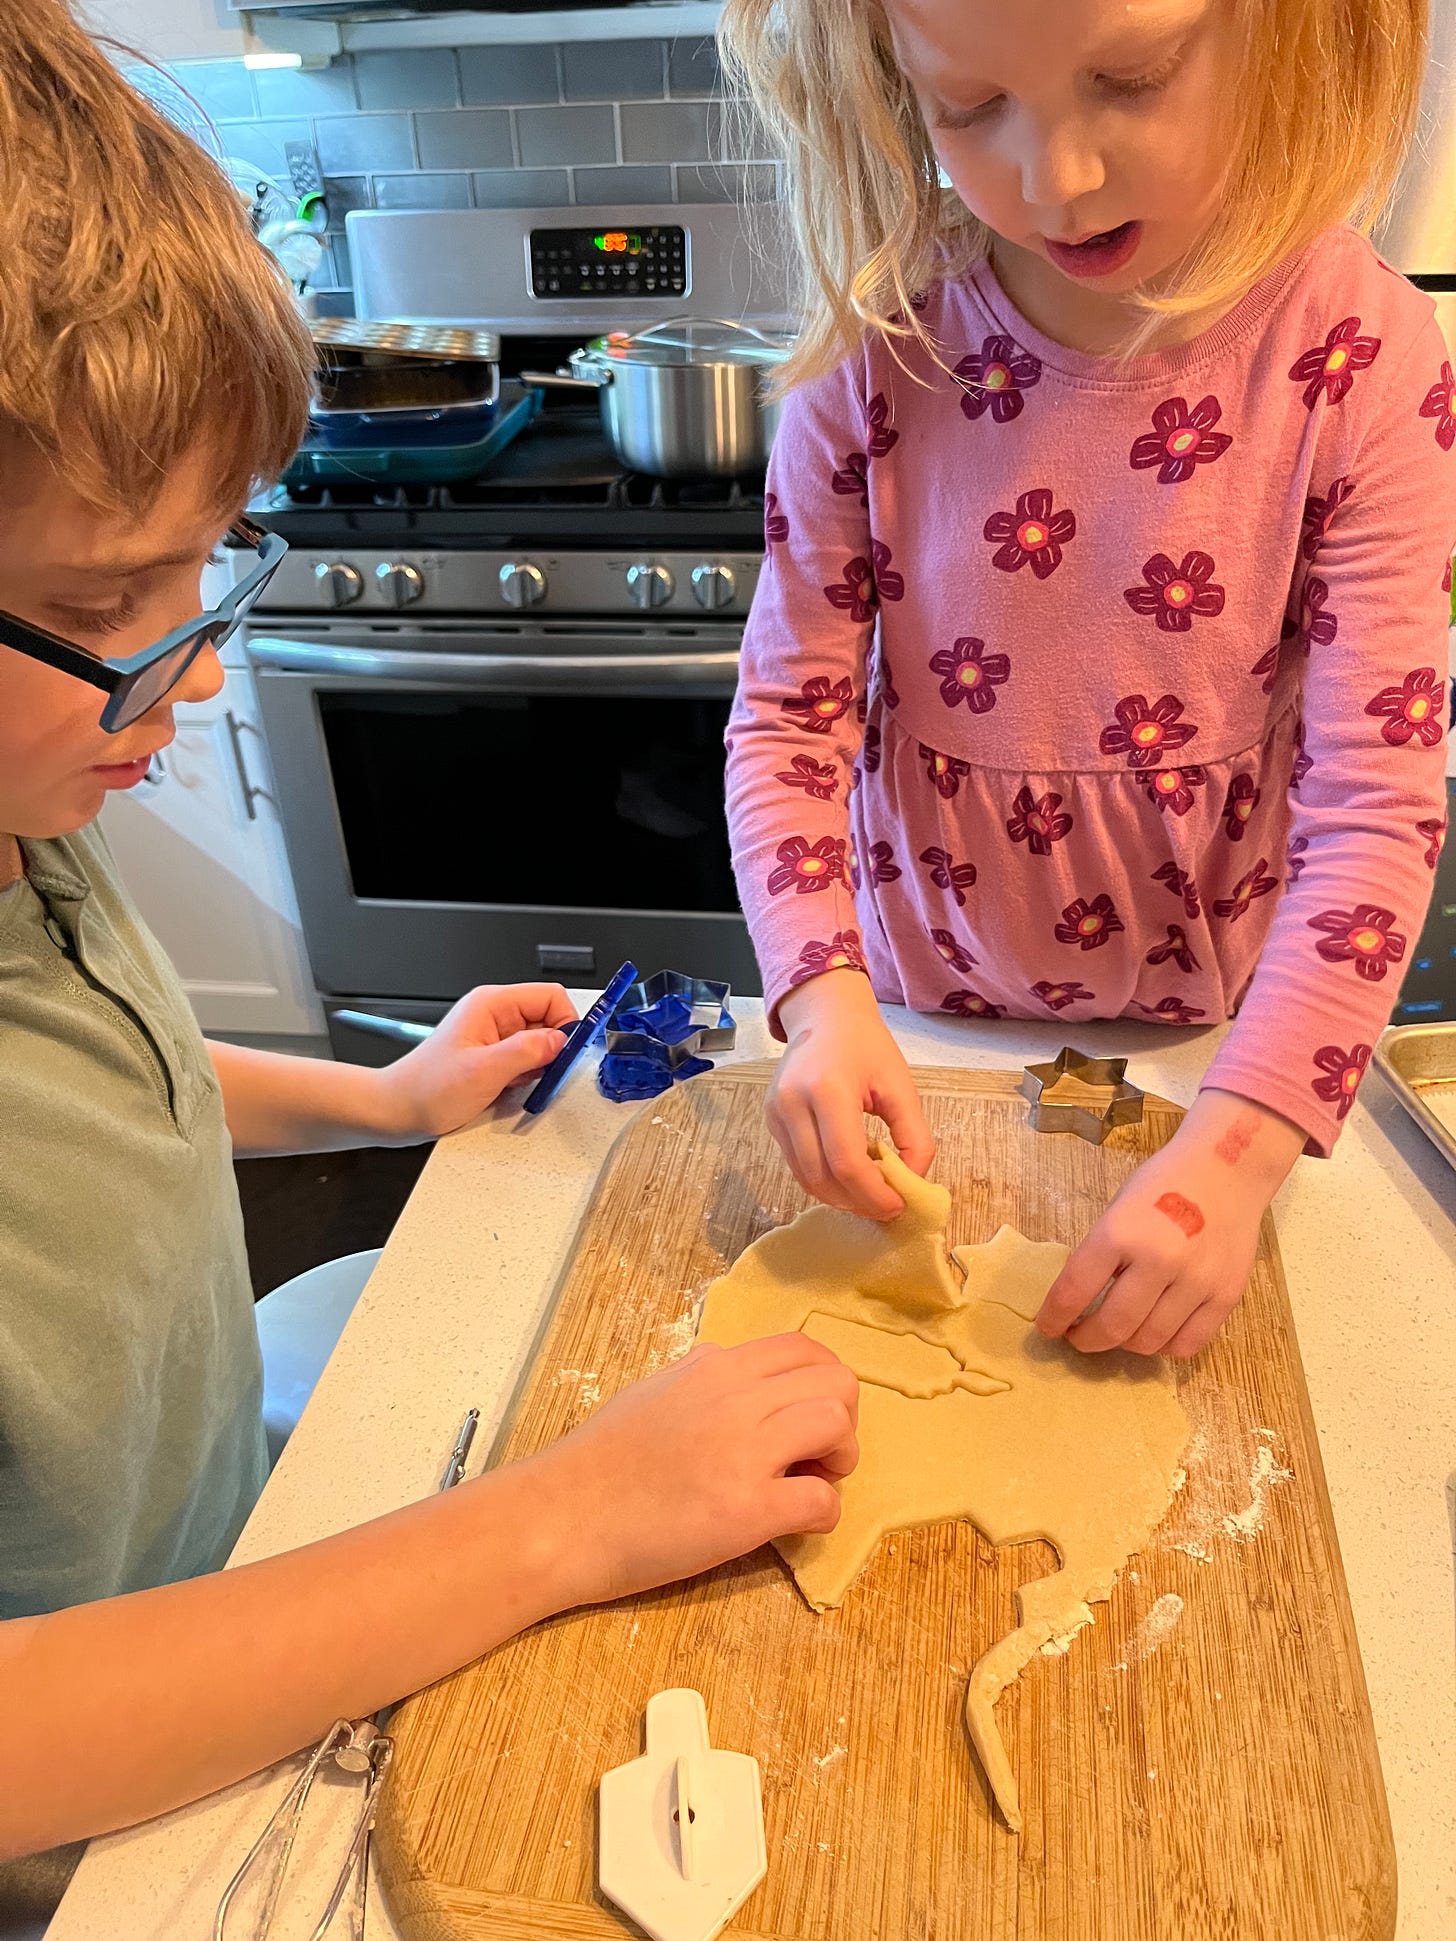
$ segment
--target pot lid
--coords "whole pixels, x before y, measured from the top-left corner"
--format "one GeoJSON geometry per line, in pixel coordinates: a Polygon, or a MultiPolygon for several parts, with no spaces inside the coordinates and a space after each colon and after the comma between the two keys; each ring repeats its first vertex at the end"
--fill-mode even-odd
{"type": "Polygon", "coordinates": [[[498,361],[500,354],[500,336],[493,331],[444,326],[420,325],[374,320],[310,318],[308,328],[316,345],[437,360],[498,361]]]}
{"type": "Polygon", "coordinates": [[[764,332],[755,327],[722,319],[672,318],[638,332],[615,331],[588,344],[585,355],[600,362],[660,366],[766,365],[783,363],[791,353],[795,339],[791,332],[764,332]]]}

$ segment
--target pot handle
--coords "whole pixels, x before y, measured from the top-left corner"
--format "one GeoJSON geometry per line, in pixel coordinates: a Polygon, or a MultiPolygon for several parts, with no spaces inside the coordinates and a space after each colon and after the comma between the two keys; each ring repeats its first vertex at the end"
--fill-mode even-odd
{"type": "Polygon", "coordinates": [[[530,371],[523,371],[518,375],[523,384],[548,388],[558,388],[598,393],[611,383],[611,374],[604,371],[600,377],[584,377],[561,372],[550,373],[530,371]]]}

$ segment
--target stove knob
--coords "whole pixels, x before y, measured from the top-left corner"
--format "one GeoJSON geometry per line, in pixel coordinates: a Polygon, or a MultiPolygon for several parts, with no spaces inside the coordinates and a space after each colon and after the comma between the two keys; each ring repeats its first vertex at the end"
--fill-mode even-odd
{"type": "Polygon", "coordinates": [[[544,601],[547,591],[547,579],[539,568],[531,564],[517,562],[508,564],[501,568],[498,578],[501,595],[507,605],[523,610],[544,601]]]}
{"type": "Polygon", "coordinates": [[[384,601],[397,608],[402,608],[419,601],[424,592],[424,580],[418,569],[408,563],[382,564],[376,568],[375,577],[384,601]]]}
{"type": "Polygon", "coordinates": [[[323,600],[336,609],[347,606],[360,598],[363,590],[363,579],[356,568],[345,562],[319,563],[312,569],[323,600]]]}
{"type": "Polygon", "coordinates": [[[630,601],[639,609],[653,609],[666,604],[672,597],[675,589],[672,574],[665,566],[640,563],[630,567],[625,577],[630,601]]]}
{"type": "Polygon", "coordinates": [[[705,563],[694,568],[691,577],[694,596],[700,606],[710,610],[722,609],[733,602],[737,590],[735,576],[731,568],[720,564],[705,563]]]}

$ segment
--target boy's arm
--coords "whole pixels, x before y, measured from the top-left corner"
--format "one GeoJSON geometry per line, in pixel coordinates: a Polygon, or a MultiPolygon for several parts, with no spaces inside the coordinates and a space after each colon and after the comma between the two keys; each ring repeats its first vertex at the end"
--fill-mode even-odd
{"type": "Polygon", "coordinates": [[[211,1576],[0,1625],[0,1860],[133,1823],[199,1797],[314,1741],[338,1718],[360,1718],[456,1669],[547,1614],[689,1576],[789,1531],[830,1530],[839,1516],[833,1479],[854,1467],[858,1382],[823,1345],[792,1334],[727,1350],[704,1348],[616,1397],[572,1435],[537,1456],[310,1546],[211,1576]]]}
{"type": "Polygon", "coordinates": [[[378,1069],[209,1042],[208,1049],[223,1095],[229,1130],[238,1156],[333,1150],[370,1145],[405,1145],[444,1135],[475,1118],[511,1083],[535,1073],[555,1056],[576,1013],[559,985],[480,987],[463,997],[425,1042],[390,1066],[378,1069]]]}

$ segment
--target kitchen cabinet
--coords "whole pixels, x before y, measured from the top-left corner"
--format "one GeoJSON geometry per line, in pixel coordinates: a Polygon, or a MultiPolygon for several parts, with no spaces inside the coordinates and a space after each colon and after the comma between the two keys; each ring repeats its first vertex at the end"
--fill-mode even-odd
{"type": "Polygon", "coordinates": [[[212,59],[242,56],[247,49],[243,19],[225,0],[81,0],[77,13],[95,33],[111,36],[152,60],[212,59]]]}
{"type": "Polygon", "coordinates": [[[202,1028],[221,1033],[321,1035],[325,1026],[305,953],[250,671],[237,644],[229,642],[225,688],[212,702],[178,708],[176,738],[139,788],[110,797],[100,821],[129,889],[147,922],[172,957],[202,1028]]]}

